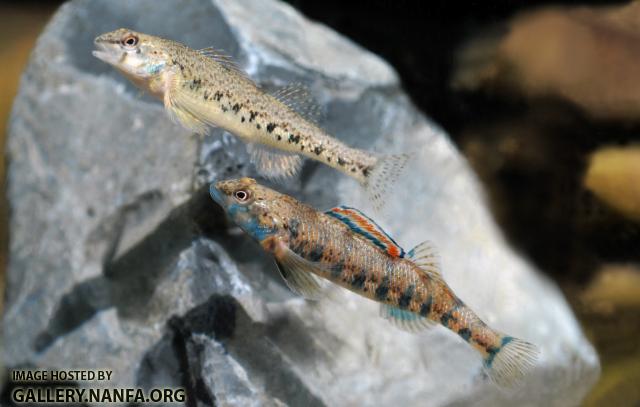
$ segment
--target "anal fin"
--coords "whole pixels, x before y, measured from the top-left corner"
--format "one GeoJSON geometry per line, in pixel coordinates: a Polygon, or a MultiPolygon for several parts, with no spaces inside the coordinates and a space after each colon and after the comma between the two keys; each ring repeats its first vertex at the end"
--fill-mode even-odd
{"type": "Polygon", "coordinates": [[[429,319],[420,316],[409,311],[403,310],[399,308],[384,304],[382,304],[380,310],[380,315],[385,319],[391,322],[391,324],[402,330],[409,332],[414,333],[424,330],[436,325],[437,323],[429,319]]]}

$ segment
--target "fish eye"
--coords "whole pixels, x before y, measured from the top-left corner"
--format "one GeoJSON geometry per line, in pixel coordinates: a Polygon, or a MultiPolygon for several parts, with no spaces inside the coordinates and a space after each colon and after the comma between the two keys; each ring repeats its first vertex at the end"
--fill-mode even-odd
{"type": "Polygon", "coordinates": [[[248,192],[244,190],[239,190],[234,193],[234,198],[240,202],[244,202],[248,200],[249,196],[248,192]]]}
{"type": "Polygon", "coordinates": [[[122,39],[121,44],[126,47],[130,48],[135,47],[138,43],[139,40],[137,36],[132,34],[129,34],[122,39]]]}

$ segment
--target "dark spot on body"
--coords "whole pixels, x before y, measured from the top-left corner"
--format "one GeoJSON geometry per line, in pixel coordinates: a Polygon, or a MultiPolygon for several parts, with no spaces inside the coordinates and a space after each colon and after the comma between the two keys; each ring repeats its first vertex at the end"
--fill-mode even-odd
{"type": "Polygon", "coordinates": [[[467,328],[462,328],[457,332],[459,336],[461,336],[464,340],[468,342],[470,340],[471,334],[471,330],[467,328]]]}
{"type": "Polygon", "coordinates": [[[331,268],[331,273],[332,277],[336,279],[340,277],[344,268],[344,264],[343,261],[339,261],[338,263],[334,264],[331,268]]]}
{"type": "Polygon", "coordinates": [[[320,155],[324,150],[324,148],[322,146],[318,146],[313,149],[315,150],[313,150],[316,155],[320,155]]]}
{"type": "Polygon", "coordinates": [[[366,177],[368,177],[370,173],[371,169],[371,167],[366,167],[362,170],[362,174],[366,177]]]}
{"type": "Polygon", "coordinates": [[[449,321],[453,320],[453,322],[456,322],[456,318],[453,315],[454,309],[450,310],[450,311],[443,314],[440,319],[443,326],[444,325],[446,328],[448,325],[449,321]]]}
{"type": "Polygon", "coordinates": [[[225,105],[221,105],[222,112],[226,112],[225,113],[229,110],[225,105]]]}
{"type": "Polygon", "coordinates": [[[203,97],[205,101],[209,99],[210,94],[207,89],[206,91],[205,89],[203,97]]]}
{"type": "Polygon", "coordinates": [[[401,296],[398,301],[398,306],[402,309],[406,309],[409,305],[412,299],[414,294],[415,287],[412,283],[405,291],[401,296]]]}
{"type": "Polygon", "coordinates": [[[338,160],[337,161],[340,166],[344,166],[346,163],[346,161],[339,157],[338,156],[338,160]]]}
{"type": "Polygon", "coordinates": [[[277,135],[277,139],[279,142],[282,138],[281,135],[277,135]]]}
{"type": "Polygon", "coordinates": [[[256,117],[258,113],[254,111],[250,111],[249,114],[250,112],[249,122],[252,122],[256,117]]]}
{"type": "Polygon", "coordinates": [[[237,114],[241,108],[241,105],[237,103],[233,105],[232,110],[237,114]]]}
{"type": "Polygon", "coordinates": [[[175,59],[172,59],[172,64],[178,66],[180,68],[181,72],[184,72],[184,65],[177,61],[179,60],[175,59]]]}
{"type": "Polygon", "coordinates": [[[318,244],[310,251],[307,258],[311,261],[313,262],[317,262],[318,261],[322,258],[324,250],[324,246],[320,244],[318,244]]]}
{"type": "Polygon", "coordinates": [[[190,84],[189,86],[191,90],[196,90],[196,91],[200,88],[201,84],[201,79],[193,79],[190,84]]]}
{"type": "Polygon", "coordinates": [[[351,287],[358,289],[362,289],[366,280],[367,275],[366,271],[362,271],[354,277],[351,283],[351,287]]]}
{"type": "Polygon", "coordinates": [[[295,239],[297,238],[299,234],[299,229],[298,231],[299,225],[299,221],[295,219],[292,219],[289,223],[289,228],[291,237],[295,239]]]}
{"type": "Polygon", "coordinates": [[[267,132],[269,133],[273,132],[274,128],[275,130],[276,125],[273,123],[268,123],[266,127],[267,132]]]}
{"type": "Polygon", "coordinates": [[[219,102],[222,98],[223,97],[223,93],[219,91],[216,91],[214,94],[213,98],[217,101],[219,102]]]}
{"type": "Polygon", "coordinates": [[[245,118],[243,115],[241,118],[241,122],[244,123],[245,122],[245,118]]]}
{"type": "Polygon", "coordinates": [[[426,317],[428,316],[431,311],[431,310],[433,299],[432,295],[429,295],[427,301],[422,304],[419,312],[421,316],[426,317]]]}
{"type": "Polygon", "coordinates": [[[375,295],[376,299],[380,301],[386,301],[389,290],[389,279],[388,275],[385,275],[382,280],[381,284],[376,288],[375,295]]]}
{"type": "Polygon", "coordinates": [[[256,127],[259,131],[261,129],[261,125],[260,124],[256,124],[256,127]]]}

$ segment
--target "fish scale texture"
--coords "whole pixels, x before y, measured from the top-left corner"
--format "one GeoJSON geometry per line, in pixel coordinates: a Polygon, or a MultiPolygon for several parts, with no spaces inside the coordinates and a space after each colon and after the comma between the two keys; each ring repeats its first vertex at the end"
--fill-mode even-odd
{"type": "Polygon", "coordinates": [[[509,248],[491,219],[476,179],[445,133],[414,108],[400,87],[396,74],[385,62],[327,28],[304,18],[290,6],[273,0],[162,1],[76,0],[63,5],[41,36],[24,75],[11,117],[9,145],[10,257],[2,338],[5,367],[113,369],[113,387],[184,387],[199,405],[405,405],[410,406],[473,405],[577,405],[599,376],[599,361],[558,289],[509,248]],[[166,118],[162,105],[139,92],[110,67],[91,56],[93,37],[122,26],[184,42],[195,49],[213,46],[234,55],[242,67],[267,90],[293,82],[306,83],[325,112],[318,123],[350,145],[386,153],[414,152],[417,156],[388,197],[386,211],[376,217],[357,183],[323,166],[306,163],[300,177],[276,188],[324,210],[344,203],[368,212],[402,247],[409,248],[428,238],[439,247],[444,277],[458,295],[491,326],[539,345],[542,353],[537,366],[518,391],[502,392],[481,377],[481,358],[459,338],[439,326],[416,336],[397,330],[379,316],[377,304],[335,288],[330,298],[314,304],[295,298],[282,283],[270,258],[245,236],[236,232],[205,191],[212,179],[255,175],[244,145],[217,129],[200,140],[166,118]]]}

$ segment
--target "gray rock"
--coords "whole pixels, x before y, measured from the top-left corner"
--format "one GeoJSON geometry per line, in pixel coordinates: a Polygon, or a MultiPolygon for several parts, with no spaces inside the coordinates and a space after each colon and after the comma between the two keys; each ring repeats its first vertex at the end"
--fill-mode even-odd
{"type": "MultiPolygon", "coordinates": [[[[510,249],[491,219],[475,177],[446,135],[415,109],[401,90],[396,74],[386,63],[321,25],[310,22],[287,5],[271,0],[162,1],[78,0],[63,5],[40,38],[24,76],[11,118],[9,143],[10,259],[3,330],[4,360],[7,367],[112,369],[112,386],[185,387],[197,405],[467,405],[577,405],[599,375],[599,362],[558,289],[510,249]],[[377,218],[408,248],[427,238],[439,245],[446,281],[492,326],[540,345],[541,360],[522,388],[515,392],[501,392],[480,376],[480,357],[453,334],[440,327],[416,336],[401,332],[379,318],[376,304],[336,288],[331,298],[314,304],[294,297],[282,284],[269,257],[230,224],[205,191],[211,179],[253,174],[243,144],[217,129],[201,140],[169,121],[159,102],[142,96],[112,69],[91,56],[93,37],[121,26],[176,39],[198,49],[212,45],[232,53],[253,78],[267,89],[298,80],[308,84],[326,112],[320,124],[351,145],[387,152],[414,151],[418,156],[389,199],[387,216],[377,218]]],[[[321,208],[344,204],[369,208],[360,188],[352,181],[325,167],[307,162],[298,180],[277,187],[321,208]]]]}

